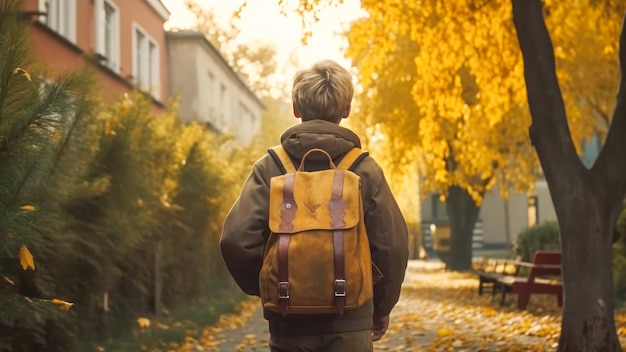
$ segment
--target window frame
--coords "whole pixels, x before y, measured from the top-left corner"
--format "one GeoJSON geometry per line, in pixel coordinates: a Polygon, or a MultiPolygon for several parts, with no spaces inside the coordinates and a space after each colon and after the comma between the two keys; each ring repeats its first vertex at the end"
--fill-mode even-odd
{"type": "Polygon", "coordinates": [[[121,47],[120,10],[117,4],[111,0],[94,0],[94,10],[95,26],[94,30],[95,36],[95,51],[102,59],[100,63],[118,74],[120,73],[121,47]],[[106,6],[113,10],[113,14],[110,27],[108,27],[106,6]]]}
{"type": "Polygon", "coordinates": [[[76,0],[38,0],[37,3],[38,11],[46,14],[39,16],[38,21],[52,30],[72,43],[77,44],[77,5],[76,0]],[[46,4],[50,4],[47,9],[46,4]]]}
{"type": "Polygon", "coordinates": [[[132,23],[132,73],[135,86],[139,89],[150,94],[154,98],[158,100],[161,96],[161,76],[160,68],[161,58],[160,56],[161,50],[159,42],[152,37],[142,26],[135,22],[132,23]],[[143,42],[139,50],[138,34],[142,34],[143,42]],[[147,82],[142,82],[144,76],[147,82]]]}

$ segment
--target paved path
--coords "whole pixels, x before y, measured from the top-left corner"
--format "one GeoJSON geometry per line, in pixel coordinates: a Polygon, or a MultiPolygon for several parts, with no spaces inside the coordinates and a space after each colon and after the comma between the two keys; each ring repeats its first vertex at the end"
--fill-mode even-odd
{"type": "MultiPolygon", "coordinates": [[[[410,261],[400,301],[392,313],[390,329],[383,339],[375,344],[375,351],[436,352],[440,351],[461,352],[491,352],[554,351],[560,326],[560,310],[552,299],[532,298],[527,312],[516,311],[512,300],[502,307],[488,295],[478,296],[476,291],[477,279],[472,275],[447,272],[441,269],[441,264],[437,262],[410,261]]],[[[267,323],[262,317],[258,300],[250,300],[244,304],[241,314],[227,317],[216,327],[206,329],[201,340],[188,351],[194,352],[209,351],[234,352],[267,351],[268,339],[267,323]]]]}

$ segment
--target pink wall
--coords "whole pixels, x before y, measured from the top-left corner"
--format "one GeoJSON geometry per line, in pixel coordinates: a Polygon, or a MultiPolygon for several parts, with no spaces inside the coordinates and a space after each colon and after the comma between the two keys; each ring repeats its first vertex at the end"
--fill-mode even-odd
{"type": "MultiPolygon", "coordinates": [[[[31,29],[31,39],[34,45],[34,52],[35,56],[43,61],[53,69],[61,71],[66,71],[82,67],[86,64],[82,54],[74,47],[58,39],[54,40],[51,38],[56,38],[54,34],[40,25],[36,24],[31,29]]],[[[133,89],[131,84],[116,74],[104,68],[99,68],[96,72],[99,78],[98,82],[100,91],[104,98],[108,100],[133,89]]]]}
{"type": "MultiPolygon", "coordinates": [[[[133,62],[133,23],[137,24],[157,42],[160,52],[160,102],[166,104],[169,97],[169,67],[163,18],[144,0],[110,0],[118,7],[120,14],[120,70],[119,75],[104,67],[100,67],[98,73],[101,79],[101,87],[105,98],[110,98],[132,89],[133,62]]],[[[35,22],[31,28],[34,51],[36,56],[53,67],[63,70],[80,67],[84,64],[83,55],[93,53],[95,48],[94,7],[92,0],[76,0],[77,10],[77,26],[76,45],[64,40],[43,25],[35,22]]],[[[37,0],[25,0],[24,5],[25,11],[37,11],[37,0]]]]}

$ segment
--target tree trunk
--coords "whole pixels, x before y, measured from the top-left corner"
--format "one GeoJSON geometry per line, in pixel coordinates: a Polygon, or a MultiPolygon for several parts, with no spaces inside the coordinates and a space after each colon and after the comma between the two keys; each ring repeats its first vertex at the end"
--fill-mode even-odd
{"type": "Polygon", "coordinates": [[[447,269],[458,271],[470,270],[472,267],[472,246],[473,232],[480,208],[474,201],[466,190],[457,186],[453,186],[449,188],[446,204],[448,215],[450,222],[450,247],[448,256],[447,269]]]}
{"type": "Polygon", "coordinates": [[[160,316],[162,309],[162,294],[163,290],[162,281],[161,256],[162,252],[162,239],[158,237],[155,248],[154,275],[154,312],[156,316],[160,316]]]}
{"type": "Polygon", "coordinates": [[[562,262],[562,275],[564,290],[564,302],[559,351],[613,352],[621,350],[614,323],[614,298],[612,278],[611,250],[613,233],[626,188],[626,164],[622,161],[626,152],[626,95],[624,69],[626,61],[626,36],[623,26],[620,41],[620,56],[621,80],[617,103],[607,138],[596,162],[590,170],[586,168],[576,153],[571,137],[556,73],[552,43],[545,25],[541,0],[512,0],[515,25],[524,60],[524,66],[529,105],[532,118],[530,136],[539,157],[555,208],[561,232],[562,262]]]}
{"type": "Polygon", "coordinates": [[[559,344],[559,351],[622,351],[615,329],[614,314],[614,294],[612,278],[611,248],[614,223],[610,221],[616,211],[606,213],[607,199],[598,187],[575,187],[576,179],[564,180],[572,186],[572,190],[579,188],[579,192],[573,191],[569,194],[561,192],[551,192],[557,213],[561,233],[562,261],[562,276],[564,284],[564,302],[561,333],[559,344]]]}

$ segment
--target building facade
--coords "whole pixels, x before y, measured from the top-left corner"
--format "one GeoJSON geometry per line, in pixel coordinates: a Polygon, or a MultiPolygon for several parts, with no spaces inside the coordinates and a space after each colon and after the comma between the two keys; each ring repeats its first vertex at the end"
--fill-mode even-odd
{"type": "Polygon", "coordinates": [[[84,66],[87,60],[95,64],[99,86],[104,98],[108,99],[137,88],[151,97],[155,108],[162,109],[169,99],[169,69],[164,23],[168,20],[170,13],[160,0],[24,0],[24,11],[32,19],[31,36],[35,57],[53,68],[61,71],[74,69],[84,66]]]}
{"type": "MultiPolygon", "coordinates": [[[[532,194],[517,194],[510,192],[508,199],[502,198],[496,188],[484,195],[478,219],[477,228],[474,232],[474,242],[482,241],[482,244],[473,246],[476,248],[485,247],[509,248],[514,244],[518,235],[526,229],[547,221],[557,221],[556,213],[547,183],[543,177],[536,180],[532,194]]],[[[430,236],[430,225],[449,224],[445,204],[439,201],[438,196],[430,196],[422,203],[421,222],[425,240],[425,247],[433,246],[430,236]]],[[[601,138],[597,135],[593,135],[588,141],[582,141],[582,148],[581,162],[588,168],[592,167],[602,148],[601,138]]]]}
{"type": "Polygon", "coordinates": [[[248,143],[261,127],[261,121],[264,105],[226,61],[221,54],[205,37],[202,33],[193,31],[172,31],[167,33],[171,80],[170,84],[171,92],[180,99],[180,110],[181,118],[187,122],[195,121],[203,124],[219,133],[233,135],[240,143],[248,143]]]}

